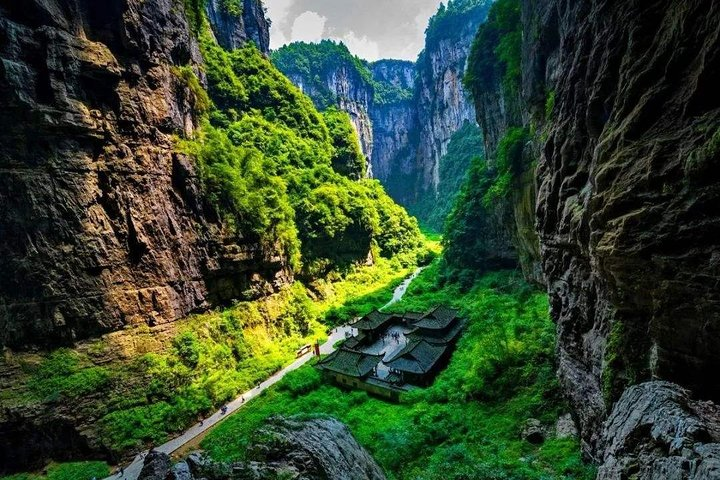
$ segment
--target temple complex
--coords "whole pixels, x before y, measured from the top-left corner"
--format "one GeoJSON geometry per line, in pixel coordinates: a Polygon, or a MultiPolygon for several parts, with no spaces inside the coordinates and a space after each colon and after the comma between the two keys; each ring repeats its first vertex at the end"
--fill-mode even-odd
{"type": "Polygon", "coordinates": [[[439,306],[425,313],[390,314],[374,311],[352,324],[357,334],[348,338],[337,350],[320,361],[316,366],[330,379],[341,386],[359,388],[396,401],[401,393],[417,387],[427,386],[432,382],[436,374],[446,366],[453,349],[466,324],[466,319],[459,318],[456,310],[443,306],[439,306]]]}

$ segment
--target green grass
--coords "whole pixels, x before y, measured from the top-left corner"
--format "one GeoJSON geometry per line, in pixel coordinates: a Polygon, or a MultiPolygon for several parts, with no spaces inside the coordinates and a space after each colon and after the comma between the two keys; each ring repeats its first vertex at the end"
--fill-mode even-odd
{"type": "Polygon", "coordinates": [[[254,431],[271,415],[331,415],[346,423],[361,444],[370,451],[391,479],[547,479],[556,478],[591,479],[594,470],[581,462],[578,443],[573,440],[548,439],[542,446],[533,446],[520,438],[522,423],[534,416],[549,426],[565,411],[553,368],[554,326],[548,317],[546,296],[526,285],[515,272],[503,272],[486,275],[467,293],[463,294],[456,285],[437,285],[438,266],[437,261],[413,283],[404,300],[392,307],[395,311],[422,310],[441,302],[461,308],[471,322],[447,369],[442,372],[431,387],[406,395],[401,404],[392,404],[369,396],[363,391],[344,391],[323,381],[319,373],[311,367],[305,367],[293,373],[211,431],[202,444],[212,457],[226,461],[241,460],[254,431]]]}
{"type": "Polygon", "coordinates": [[[51,464],[43,474],[31,474],[25,473],[1,477],[0,480],[90,480],[93,478],[101,479],[110,475],[110,470],[107,464],[103,462],[73,462],[69,463],[51,464]]]}

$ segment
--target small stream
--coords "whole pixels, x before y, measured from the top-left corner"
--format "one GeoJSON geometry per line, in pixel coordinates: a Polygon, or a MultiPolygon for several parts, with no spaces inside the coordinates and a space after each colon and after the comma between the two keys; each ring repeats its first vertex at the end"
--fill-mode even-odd
{"type": "Polygon", "coordinates": [[[392,299],[379,310],[382,310],[397,302],[401,300],[412,282],[426,267],[419,267],[397,287],[394,291],[392,299]]]}

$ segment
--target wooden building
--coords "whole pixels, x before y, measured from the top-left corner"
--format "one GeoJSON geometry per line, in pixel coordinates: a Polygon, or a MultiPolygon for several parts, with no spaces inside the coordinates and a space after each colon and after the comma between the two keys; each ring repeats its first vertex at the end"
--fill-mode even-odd
{"type": "Polygon", "coordinates": [[[359,388],[396,401],[401,393],[415,387],[429,385],[440,370],[446,366],[456,342],[466,325],[466,321],[458,317],[457,311],[444,306],[440,306],[426,313],[407,313],[403,315],[387,314],[375,310],[352,325],[358,329],[358,335],[350,338],[337,350],[319,362],[316,367],[323,371],[326,376],[341,386],[359,388]],[[370,347],[384,337],[392,326],[402,326],[405,332],[404,336],[407,344],[389,358],[383,360],[384,354],[368,353],[377,351],[377,344],[374,349],[370,347]]]}

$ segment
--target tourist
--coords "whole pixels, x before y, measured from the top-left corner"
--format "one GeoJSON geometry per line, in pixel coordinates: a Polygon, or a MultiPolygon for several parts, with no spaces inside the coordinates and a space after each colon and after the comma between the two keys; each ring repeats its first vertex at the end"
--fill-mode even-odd
{"type": "Polygon", "coordinates": [[[221,414],[224,415],[227,413],[228,409],[227,405],[223,405],[225,406],[221,407],[221,414]]]}
{"type": "Polygon", "coordinates": [[[118,475],[119,477],[123,477],[124,475],[124,467],[120,467],[119,473],[118,475]]]}

